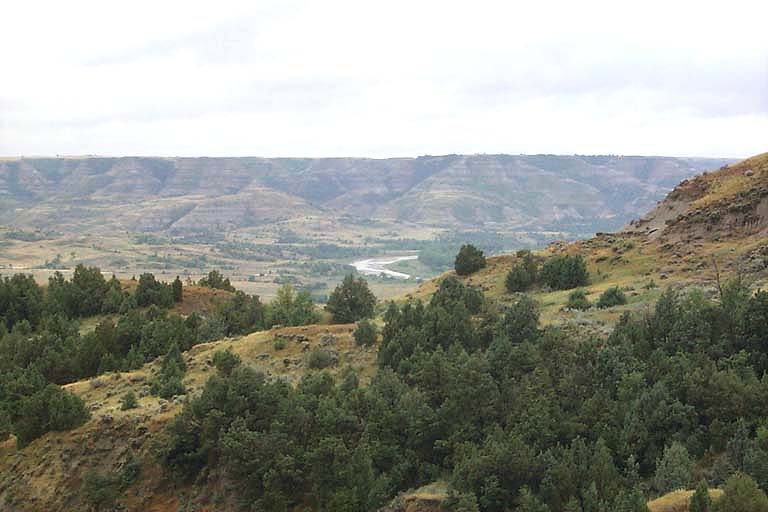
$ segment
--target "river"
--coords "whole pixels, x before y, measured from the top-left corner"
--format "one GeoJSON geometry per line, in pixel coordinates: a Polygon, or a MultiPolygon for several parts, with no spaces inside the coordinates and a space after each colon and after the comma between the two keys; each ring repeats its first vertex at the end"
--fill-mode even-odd
{"type": "Polygon", "coordinates": [[[386,266],[402,261],[413,260],[417,259],[419,255],[408,255],[406,256],[396,256],[373,258],[356,261],[351,263],[361,275],[384,275],[399,279],[410,279],[412,275],[391,270],[386,268],[386,266]]]}

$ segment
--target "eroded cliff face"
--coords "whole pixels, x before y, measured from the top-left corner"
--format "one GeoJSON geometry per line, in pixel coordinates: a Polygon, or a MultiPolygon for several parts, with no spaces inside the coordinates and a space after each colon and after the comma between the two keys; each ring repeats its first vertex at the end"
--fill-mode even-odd
{"type": "Polygon", "coordinates": [[[679,185],[647,215],[626,227],[624,232],[641,234],[670,246],[692,244],[698,241],[716,241],[750,237],[768,237],[768,154],[762,154],[711,173],[706,173],[684,181],[679,185]]]}
{"type": "Polygon", "coordinates": [[[645,157],[601,157],[538,155],[453,155],[378,160],[355,158],[303,159],[285,158],[29,158],[0,160],[0,223],[27,229],[91,232],[120,230],[177,233],[235,229],[318,215],[339,218],[348,216],[453,228],[554,229],[583,233],[601,229],[614,229],[649,210],[665,193],[681,180],[724,164],[728,160],[645,157]]]}

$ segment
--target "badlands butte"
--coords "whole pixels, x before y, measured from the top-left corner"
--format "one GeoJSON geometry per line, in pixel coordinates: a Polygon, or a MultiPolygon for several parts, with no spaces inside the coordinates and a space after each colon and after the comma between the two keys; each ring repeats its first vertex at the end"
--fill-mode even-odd
{"type": "MultiPolygon", "coordinates": [[[[760,330],[759,288],[768,281],[768,153],[739,161],[652,157],[456,156],[382,160],[344,159],[25,158],[0,161],[0,220],[5,226],[2,257],[7,273],[47,271],[80,263],[118,274],[123,292],[137,288],[128,277],[147,271],[196,276],[215,268],[268,294],[287,275],[309,288],[318,278],[297,270],[320,260],[332,268],[323,278],[332,290],[349,259],[452,244],[464,234],[495,246],[484,267],[464,275],[420,262],[434,277],[421,283],[379,283],[396,301],[377,304],[373,322],[380,332],[373,343],[356,343],[357,324],[335,322],[327,311],[314,324],[271,328],[182,346],[184,392],[164,400],[151,389],[167,369],[168,354],[129,370],[118,368],[61,385],[82,400],[89,417],[72,429],[45,433],[22,448],[12,434],[0,446],[0,508],[17,511],[381,510],[403,512],[484,511],[685,511],[698,481],[715,501],[731,499],[735,485],[728,477],[745,473],[765,486],[745,453],[765,457],[766,413],[764,405],[763,345],[749,334],[760,330]],[[540,272],[550,260],[567,257],[583,259],[588,281],[578,287],[593,307],[570,308],[574,288],[560,290],[534,279],[524,292],[511,292],[506,281],[512,268],[534,260],[540,272]],[[709,349],[725,339],[728,290],[733,290],[739,322],[730,326],[743,349],[709,349]],[[624,300],[600,309],[594,305],[609,289],[621,290],[624,300]],[[658,301],[669,305],[670,317],[656,323],[658,301]],[[740,471],[733,466],[734,439],[741,439],[740,471]],[[129,391],[138,399],[134,407],[122,407],[129,391]],[[329,355],[319,371],[312,354],[329,355]],[[255,392],[245,406],[236,400],[255,392]],[[538,246],[531,254],[513,250],[538,246]],[[238,356],[227,363],[221,353],[238,356]]],[[[171,315],[210,317],[235,292],[185,283],[183,299],[171,308],[171,315]]],[[[84,334],[115,316],[99,315],[78,320],[84,334]]]]}

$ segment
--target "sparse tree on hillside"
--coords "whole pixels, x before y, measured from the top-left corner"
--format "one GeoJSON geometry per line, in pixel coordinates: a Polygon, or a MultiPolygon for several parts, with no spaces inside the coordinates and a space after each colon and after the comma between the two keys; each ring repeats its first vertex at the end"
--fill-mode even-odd
{"type": "Polygon", "coordinates": [[[587,310],[592,306],[586,295],[586,292],[583,290],[575,290],[569,294],[568,300],[565,308],[576,310],[587,310]]]}
{"type": "Polygon", "coordinates": [[[177,395],[182,395],[186,393],[186,389],[182,382],[183,377],[186,372],[187,368],[177,343],[173,342],[162,360],[162,364],[158,378],[152,382],[150,390],[154,394],[166,399],[169,399],[177,395]]]}
{"type": "Polygon", "coordinates": [[[183,286],[179,276],[176,277],[172,284],[172,290],[174,302],[178,303],[182,302],[183,298],[183,286]]]}
{"type": "Polygon", "coordinates": [[[471,244],[464,244],[460,249],[455,259],[454,266],[457,275],[468,275],[477,271],[486,266],[486,260],[482,250],[481,251],[471,244]]]}
{"type": "Polygon", "coordinates": [[[344,278],[343,282],[334,289],[329,298],[326,306],[326,310],[332,313],[334,322],[339,323],[350,323],[365,318],[369,318],[373,316],[376,298],[370,290],[366,281],[362,278],[355,279],[350,273],[344,278]]]}
{"type": "Polygon", "coordinates": [[[506,276],[505,284],[508,291],[512,293],[527,291],[533,283],[533,279],[526,271],[522,264],[515,264],[506,276]]]}
{"type": "Polygon", "coordinates": [[[201,278],[198,282],[198,285],[206,287],[234,292],[235,288],[231,284],[229,278],[224,278],[222,274],[216,270],[211,270],[206,277],[201,278]]]}
{"type": "Polygon", "coordinates": [[[236,354],[228,350],[219,350],[214,353],[212,361],[214,366],[222,375],[229,376],[232,372],[241,362],[241,358],[236,354]]]}
{"type": "Polygon", "coordinates": [[[296,292],[294,288],[291,284],[285,284],[278,289],[276,298],[269,305],[269,316],[268,323],[272,325],[278,324],[291,326],[306,325],[318,322],[319,316],[316,310],[310,294],[304,290],[296,292]]]}
{"type": "Polygon", "coordinates": [[[596,304],[598,308],[603,309],[619,305],[627,304],[627,299],[625,294],[617,285],[604,291],[599,298],[596,304]]]}
{"type": "Polygon", "coordinates": [[[553,289],[562,290],[574,288],[587,285],[589,281],[589,277],[584,259],[579,255],[558,255],[551,258],[542,265],[540,275],[543,282],[553,289]]]}
{"type": "Polygon", "coordinates": [[[536,282],[538,275],[538,266],[536,261],[530,250],[521,250],[516,253],[518,260],[507,275],[505,284],[508,291],[513,293],[526,291],[536,282]]]}
{"type": "Polygon", "coordinates": [[[134,409],[138,407],[138,401],[136,396],[133,391],[129,391],[123,395],[120,400],[121,406],[121,410],[127,410],[134,409]]]}

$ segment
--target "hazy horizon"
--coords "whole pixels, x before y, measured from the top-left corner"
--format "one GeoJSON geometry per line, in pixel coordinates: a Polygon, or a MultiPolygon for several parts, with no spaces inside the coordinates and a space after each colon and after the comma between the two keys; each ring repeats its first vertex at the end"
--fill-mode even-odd
{"type": "Polygon", "coordinates": [[[569,154],[561,153],[457,153],[409,155],[375,156],[375,157],[356,155],[334,155],[324,156],[302,155],[217,155],[195,154],[164,155],[160,154],[44,154],[0,155],[0,160],[17,159],[59,158],[64,159],[111,158],[207,158],[216,159],[239,158],[288,159],[312,159],[316,160],[323,159],[358,159],[379,160],[402,159],[415,159],[425,157],[442,157],[454,155],[467,156],[494,156],[498,155],[511,156],[571,156],[582,157],[607,156],[625,158],[648,158],[713,159],[730,159],[737,160],[749,158],[755,154],[734,156],[726,155],[709,156],[701,155],[671,155],[651,154],[645,155],[633,154],[591,153],[573,153],[569,154]]]}

